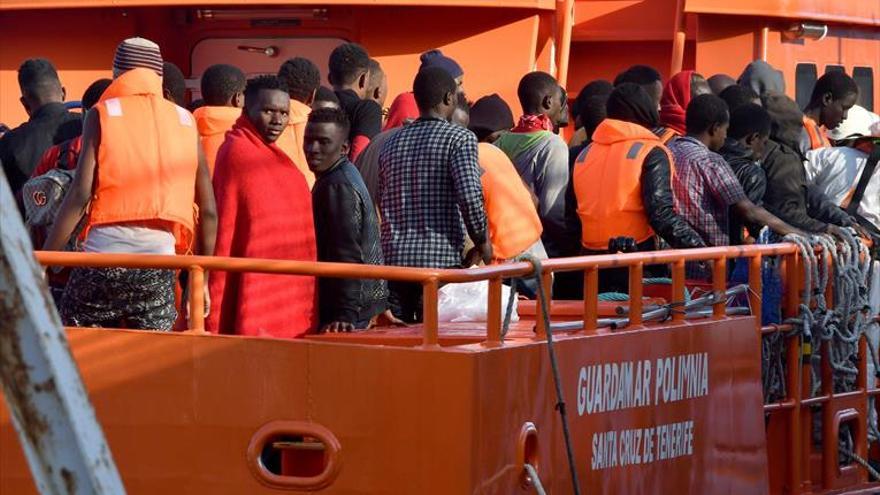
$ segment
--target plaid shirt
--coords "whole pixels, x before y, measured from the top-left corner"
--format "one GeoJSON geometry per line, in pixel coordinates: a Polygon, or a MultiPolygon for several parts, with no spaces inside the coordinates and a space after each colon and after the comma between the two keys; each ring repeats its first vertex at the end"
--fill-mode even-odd
{"type": "Polygon", "coordinates": [[[721,156],[711,151],[701,142],[691,137],[682,137],[671,142],[669,148],[673,155],[675,163],[673,182],[673,189],[677,211],[703,239],[709,246],[729,246],[729,207],[745,199],[746,195],[731,168],[721,156]]]}
{"type": "Polygon", "coordinates": [[[437,119],[421,119],[403,128],[386,142],[379,153],[379,201],[382,217],[381,238],[385,261],[391,265],[438,268],[461,267],[465,235],[464,224],[474,243],[479,244],[485,241],[487,225],[480,179],[481,173],[477,159],[477,142],[473,133],[462,127],[437,119]]]}

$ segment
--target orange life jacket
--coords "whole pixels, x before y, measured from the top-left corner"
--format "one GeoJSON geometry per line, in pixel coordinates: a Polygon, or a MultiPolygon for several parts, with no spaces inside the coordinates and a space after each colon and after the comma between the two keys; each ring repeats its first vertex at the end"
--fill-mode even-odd
{"type": "Polygon", "coordinates": [[[803,123],[810,140],[810,149],[813,150],[831,146],[826,136],[824,129],[821,128],[818,123],[808,116],[804,115],[803,119],[803,123]]]}
{"type": "Polygon", "coordinates": [[[491,241],[495,258],[505,261],[522,253],[540,239],[542,232],[542,225],[535,206],[529,192],[508,156],[500,149],[488,143],[480,143],[478,149],[479,164],[483,171],[481,179],[491,241]]]}
{"type": "Polygon", "coordinates": [[[310,190],[313,186],[315,179],[314,173],[309,168],[305,156],[303,147],[305,129],[311,109],[309,106],[297,100],[291,99],[290,102],[289,121],[287,127],[278,139],[276,145],[284,151],[302,173],[305,177],[310,190]]]}
{"type": "Polygon", "coordinates": [[[188,111],[164,99],[162,95],[162,78],[150,69],[133,69],[120,76],[107,88],[98,104],[94,107],[100,119],[100,142],[97,152],[96,177],[86,230],[97,225],[132,223],[166,229],[175,234],[179,250],[184,251],[188,248],[194,231],[196,206],[193,199],[198,165],[198,136],[194,118],[188,111]]]}
{"type": "Polygon", "coordinates": [[[235,122],[242,114],[242,108],[223,106],[205,106],[197,109],[192,113],[196,120],[201,143],[211,175],[213,175],[218,150],[225,140],[226,132],[230,130],[235,122]]]}
{"type": "Polygon", "coordinates": [[[582,225],[582,246],[592,250],[607,250],[609,239],[620,236],[633,237],[637,243],[644,242],[654,235],[642,199],[640,179],[644,160],[650,151],[658,147],[665,151],[672,165],[672,157],[658,136],[640,125],[606,118],[594,132],[592,144],[577,158],[573,172],[573,182],[577,203],[577,209],[582,225]]]}
{"type": "Polygon", "coordinates": [[[666,145],[675,138],[682,135],[672,128],[666,127],[661,127],[656,130],[656,134],[664,146],[666,145]]]}

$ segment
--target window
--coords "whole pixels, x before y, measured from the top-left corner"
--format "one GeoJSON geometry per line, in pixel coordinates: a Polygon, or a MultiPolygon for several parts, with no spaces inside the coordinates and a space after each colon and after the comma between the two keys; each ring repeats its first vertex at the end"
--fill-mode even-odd
{"type": "Polygon", "coordinates": [[[860,91],[859,102],[860,105],[870,111],[874,111],[874,92],[873,69],[869,67],[855,67],[853,70],[853,78],[858,86],[860,91]]]}
{"type": "Polygon", "coordinates": [[[817,68],[816,64],[802,63],[796,66],[795,82],[796,102],[800,108],[804,108],[808,104],[814,87],[817,80],[817,68]]]}
{"type": "Polygon", "coordinates": [[[846,71],[844,67],[840,65],[826,65],[825,69],[825,73],[836,72],[841,72],[846,73],[846,71]]]}

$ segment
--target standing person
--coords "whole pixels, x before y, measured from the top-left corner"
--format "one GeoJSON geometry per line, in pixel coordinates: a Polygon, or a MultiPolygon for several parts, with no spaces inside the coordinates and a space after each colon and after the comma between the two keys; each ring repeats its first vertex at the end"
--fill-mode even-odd
{"type": "MultiPolygon", "coordinates": [[[[217,200],[219,222],[216,255],[221,256],[316,261],[315,235],[310,192],[304,178],[288,157],[275,143],[286,129],[290,105],[288,89],[282,80],[275,76],[261,76],[249,81],[246,87],[244,111],[219,150],[213,182],[217,200]]],[[[316,283],[314,277],[243,273],[216,272],[210,278],[210,291],[213,307],[205,326],[214,333],[280,337],[298,337],[314,329],[316,324],[316,283]]]]}
{"type": "MultiPolygon", "coordinates": [[[[601,99],[603,102],[602,107],[604,107],[604,102],[613,90],[613,86],[610,82],[603,80],[594,80],[585,85],[578,94],[572,106],[571,111],[575,126],[575,133],[569,141],[569,146],[572,150],[577,149],[577,153],[572,153],[576,156],[582,148],[583,144],[589,141],[588,132],[586,128],[585,117],[589,115],[595,108],[601,99]]],[[[595,128],[594,126],[589,131],[590,134],[595,128]]]]}
{"type": "Polygon", "coordinates": [[[367,146],[372,138],[382,130],[382,108],[374,101],[367,98],[369,89],[370,73],[370,58],[368,53],[361,45],[354,43],[345,43],[335,48],[329,58],[329,80],[339,100],[341,108],[345,111],[351,124],[349,139],[351,144],[350,151],[350,159],[356,160],[358,156],[367,146]]]}
{"type": "MultiPolygon", "coordinates": [[[[632,83],[623,83],[615,88],[607,103],[607,117],[594,132],[592,144],[581,154],[575,166],[572,179],[582,230],[580,239],[584,254],[594,254],[624,251],[649,251],[659,249],[658,236],[677,249],[705,246],[702,239],[675,210],[672,188],[672,158],[668,150],[651,130],[658,125],[659,117],[652,99],[640,86],[632,83]]],[[[600,283],[603,291],[627,292],[627,274],[625,270],[601,270],[600,283]]]]}
{"type": "MultiPolygon", "coordinates": [[[[383,219],[381,229],[382,246],[386,262],[390,265],[439,268],[461,267],[465,229],[475,245],[475,252],[487,265],[493,259],[492,248],[488,236],[478,161],[476,139],[472,132],[448,122],[455,109],[457,89],[456,81],[444,69],[433,67],[421,70],[414,80],[413,91],[421,113],[420,118],[391,137],[382,148],[379,159],[379,198],[383,219]]],[[[420,321],[422,316],[422,293],[420,284],[389,282],[391,309],[395,316],[405,322],[420,321]]]]}
{"type": "Polygon", "coordinates": [[[659,72],[652,67],[645,65],[634,65],[616,76],[614,83],[615,88],[625,83],[632,83],[641,86],[646,92],[654,103],[658,112],[660,111],[661,100],[664,88],[662,78],[659,72]]]}
{"type": "Polygon", "coordinates": [[[728,106],[730,113],[734,112],[737,108],[744,105],[751,104],[762,106],[762,101],[760,97],[755,91],[748,87],[739,85],[733,85],[722,91],[719,95],[725,102],[728,106]]]}
{"type": "Polygon", "coordinates": [[[384,112],[384,106],[387,98],[388,90],[387,84],[388,80],[386,75],[379,62],[374,59],[370,59],[370,72],[369,85],[367,93],[367,99],[375,101],[384,112]]]}
{"type": "MultiPolygon", "coordinates": [[[[703,76],[693,71],[689,70],[680,72],[672,77],[665,86],[661,100],[660,118],[663,126],[669,131],[678,136],[686,134],[686,110],[690,102],[696,97],[703,94],[711,94],[711,89],[703,76]]],[[[672,139],[667,139],[661,136],[665,143],[669,143],[672,139]]]]}
{"type": "MultiPolygon", "coordinates": [[[[669,147],[674,159],[675,169],[673,184],[677,210],[700,235],[707,246],[726,246],[730,244],[729,233],[729,210],[733,209],[748,222],[769,226],[774,231],[781,235],[801,232],[786,224],[749,200],[729,165],[717,152],[725,143],[730,120],[726,104],[722,99],[712,94],[704,94],[694,98],[688,107],[686,119],[687,135],[672,142],[669,147]]],[[[706,278],[709,274],[704,274],[698,278],[706,278]]]]}
{"type": "MultiPolygon", "coordinates": [[[[478,162],[482,172],[481,181],[490,239],[496,263],[509,260],[527,252],[541,259],[546,259],[547,255],[541,240],[542,226],[531,194],[506,154],[488,141],[495,133],[508,131],[512,125],[512,115],[509,111],[492,112],[493,104],[504,103],[497,95],[481,98],[469,110],[465,96],[459,92],[457,108],[452,121],[464,127],[468,127],[477,135],[484,137],[478,144],[478,162]],[[511,115],[509,120],[495,118],[506,113],[511,115]],[[477,127],[470,127],[471,122],[477,127]]],[[[536,297],[533,292],[529,297],[536,297]]]]}
{"type": "Polygon", "coordinates": [[[28,115],[28,121],[2,135],[0,139],[0,161],[13,194],[17,196],[23,185],[31,175],[44,153],[53,145],[75,137],[82,133],[82,123],[79,115],[67,111],[63,103],[66,92],[52,63],[45,59],[28,59],[21,64],[18,70],[18,80],[21,93],[20,100],[28,115]]]}
{"type": "Polygon", "coordinates": [[[822,148],[808,152],[805,165],[807,181],[839,206],[855,217],[859,224],[873,235],[876,243],[880,238],[880,169],[876,162],[880,154],[880,117],[857,105],[848,111],[848,118],[839,126],[828,133],[834,147],[822,148]],[[860,198],[855,196],[861,188],[860,198]],[[873,162],[873,169],[868,165],[873,162]],[[864,181],[864,187],[859,187],[864,181]]]}
{"type": "Polygon", "coordinates": [[[162,77],[163,95],[165,99],[185,109],[186,88],[184,75],[180,68],[174,64],[167,61],[163,63],[163,73],[162,77]]]}
{"type": "MultiPolygon", "coordinates": [[[[64,141],[49,148],[41,158],[39,163],[32,173],[32,178],[42,175],[55,168],[60,168],[66,170],[74,170],[77,164],[82,145],[82,133],[75,137],[64,141]]],[[[97,103],[106,89],[112,83],[112,79],[98,79],[89,86],[81,97],[81,106],[83,115],[87,114],[90,109],[97,103]]]]}
{"type": "Polygon", "coordinates": [[[340,108],[339,100],[334,91],[326,86],[319,86],[315,94],[315,98],[311,106],[312,110],[316,110],[322,108],[340,108]]]}
{"type": "MultiPolygon", "coordinates": [[[[82,148],[75,176],[44,247],[48,250],[59,250],[63,247],[85,213],[86,217],[84,251],[104,253],[172,254],[191,251],[206,255],[213,255],[216,231],[216,212],[209,174],[194,120],[188,111],[164,99],[162,91],[162,60],[158,45],[143,38],[131,38],[122,42],[117,49],[113,65],[114,81],[105,91],[99,102],[86,116],[82,148]],[[198,224],[194,216],[194,204],[198,206],[198,224]]],[[[102,326],[170,330],[176,319],[174,270],[107,268],[79,268],[73,270],[63,295],[60,310],[64,323],[71,326],[102,326]]]]}
{"type": "MultiPolygon", "coordinates": [[[[463,81],[464,79],[464,73],[462,67],[453,59],[445,55],[439,49],[433,49],[425,52],[420,55],[420,65],[419,70],[431,67],[441,68],[451,75],[456,82],[458,93],[464,93],[463,81]]],[[[412,92],[404,92],[396,97],[389,111],[388,119],[383,130],[388,130],[405,124],[407,119],[414,120],[418,117],[418,109],[412,92]]]]}
{"type": "Polygon", "coordinates": [[[729,87],[736,86],[737,84],[735,79],[727,74],[720,73],[709,77],[707,81],[712,92],[712,94],[719,96],[723,91],[729,87]]]}
{"type": "Polygon", "coordinates": [[[309,188],[313,186],[315,179],[314,173],[310,170],[303,151],[304,133],[306,125],[317,90],[320,86],[320,72],[318,68],[311,60],[300,57],[296,57],[285,62],[280,69],[278,75],[287,85],[290,98],[290,105],[289,118],[286,130],[278,140],[277,144],[289,157],[306,178],[309,188]]]}
{"type": "Polygon", "coordinates": [[[493,143],[507,154],[516,167],[519,174],[538,198],[538,211],[543,227],[542,241],[550,258],[564,256],[565,234],[565,192],[569,179],[568,148],[564,140],[553,132],[554,128],[564,121],[567,110],[567,102],[562,89],[553,77],[543,72],[532,72],[522,78],[518,87],[518,96],[522,107],[523,115],[511,132],[502,135],[493,143]]]}
{"type": "Polygon", "coordinates": [[[835,129],[847,118],[848,112],[858,101],[859,89],[854,80],[848,75],[843,72],[834,71],[825,73],[815,84],[809,103],[804,110],[803,124],[804,128],[800,143],[800,150],[804,155],[808,151],[830,146],[826,132],[835,129]]]}
{"type": "Polygon", "coordinates": [[[770,138],[762,165],[767,177],[767,188],[764,198],[764,204],[767,210],[794,227],[813,233],[831,232],[835,230],[835,226],[850,226],[853,222],[846,213],[821,194],[808,187],[804,165],[804,158],[799,150],[803,129],[803,115],[795,102],[783,94],[769,93],[762,98],[765,108],[771,116],[771,129],[770,138]]]}
{"type": "Polygon", "coordinates": [[[773,66],[762,60],[756,60],[747,65],[737,81],[739,85],[750,88],[762,98],[769,93],[774,93],[785,94],[785,89],[784,78],[782,72],[774,68],[773,66]]]}
{"type": "Polygon", "coordinates": [[[218,151],[225,139],[226,134],[241,115],[244,102],[244,90],[246,82],[245,74],[237,67],[226,64],[216,64],[207,68],[201,77],[200,88],[205,105],[195,110],[193,114],[197,123],[203,149],[212,175],[214,170],[218,151]]]}
{"type": "MultiPolygon", "coordinates": [[[[731,113],[727,138],[718,153],[723,157],[735,175],[748,199],[756,205],[762,206],[767,184],[766,175],[760,163],[764,155],[771,130],[771,120],[769,114],[759,105],[749,103],[735,108],[731,113]]],[[[747,227],[751,237],[757,239],[763,224],[748,221],[734,209],[730,213],[730,245],[741,245],[745,242],[743,228],[747,227]]]]}
{"type": "MultiPolygon", "coordinates": [[[[304,146],[309,165],[318,177],[312,192],[318,261],[384,265],[380,241],[378,221],[375,208],[358,171],[348,159],[348,120],[340,109],[322,109],[311,114],[306,129],[304,146]]],[[[322,332],[351,331],[370,328],[387,309],[388,288],[385,280],[370,280],[319,278],[318,283],[319,301],[319,327],[322,332]]]]}

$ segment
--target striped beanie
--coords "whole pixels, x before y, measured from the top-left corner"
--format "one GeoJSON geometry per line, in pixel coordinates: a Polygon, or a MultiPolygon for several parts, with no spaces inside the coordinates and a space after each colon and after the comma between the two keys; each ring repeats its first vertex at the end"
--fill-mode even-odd
{"type": "Polygon", "coordinates": [[[159,46],[155,43],[149,40],[138,37],[127,39],[120,43],[117,48],[113,64],[113,68],[114,76],[117,76],[129,70],[137,68],[146,68],[151,69],[156,72],[159,76],[163,76],[163,60],[161,55],[159,46]]]}

